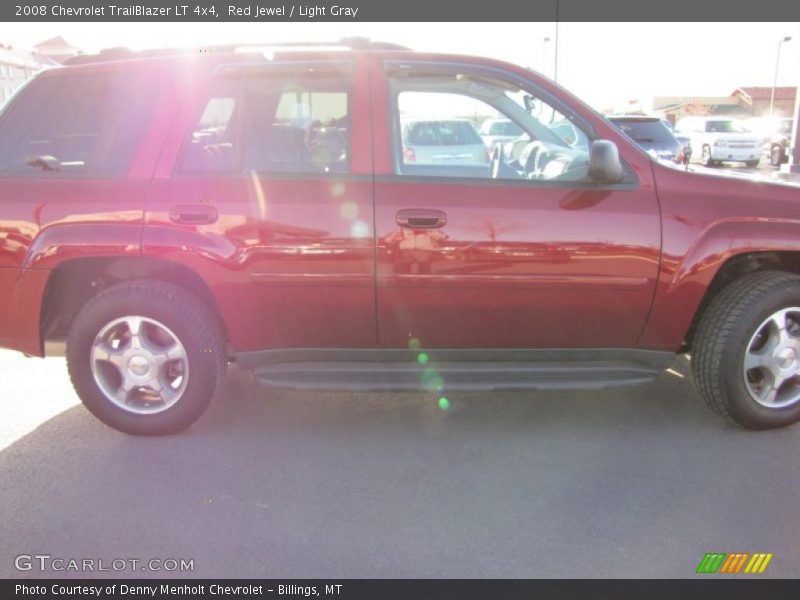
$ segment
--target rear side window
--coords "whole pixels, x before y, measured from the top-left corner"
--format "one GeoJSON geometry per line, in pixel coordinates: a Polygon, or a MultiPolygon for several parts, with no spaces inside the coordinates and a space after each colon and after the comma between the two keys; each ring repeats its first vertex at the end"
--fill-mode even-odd
{"type": "Polygon", "coordinates": [[[482,146],[483,142],[470,122],[464,121],[420,121],[407,124],[405,138],[407,144],[425,146],[452,146],[478,144],[482,146]]]}
{"type": "Polygon", "coordinates": [[[244,170],[271,173],[341,173],[350,171],[351,133],[349,84],[346,80],[336,77],[287,78],[281,77],[256,77],[243,82],[235,80],[221,81],[206,103],[187,140],[179,169],[184,172],[233,172],[244,170]]]}
{"type": "Polygon", "coordinates": [[[164,80],[151,75],[144,77],[134,74],[80,73],[45,76],[33,82],[8,111],[0,126],[0,176],[11,177],[25,176],[46,177],[68,176],[113,178],[124,176],[144,135],[164,87],[164,80]]]}

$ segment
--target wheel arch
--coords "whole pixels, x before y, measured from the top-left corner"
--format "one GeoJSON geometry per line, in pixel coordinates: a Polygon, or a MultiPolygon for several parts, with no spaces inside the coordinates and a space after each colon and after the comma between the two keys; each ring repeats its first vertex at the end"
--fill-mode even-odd
{"type": "Polygon", "coordinates": [[[70,325],[80,309],[87,301],[103,290],[117,283],[141,279],[149,279],[167,282],[180,287],[193,294],[210,309],[217,318],[227,341],[228,332],[218,303],[213,293],[201,276],[187,266],[169,260],[137,257],[85,257],[66,260],[53,269],[47,280],[40,311],[40,334],[42,346],[46,354],[62,353],[61,345],[65,339],[70,325]]]}
{"type": "Polygon", "coordinates": [[[800,250],[795,251],[787,250],[763,250],[736,254],[727,259],[718,269],[706,290],[694,315],[681,347],[682,353],[691,351],[697,326],[711,304],[721,291],[738,279],[746,275],[757,272],[770,270],[787,272],[800,275],[800,250]]]}

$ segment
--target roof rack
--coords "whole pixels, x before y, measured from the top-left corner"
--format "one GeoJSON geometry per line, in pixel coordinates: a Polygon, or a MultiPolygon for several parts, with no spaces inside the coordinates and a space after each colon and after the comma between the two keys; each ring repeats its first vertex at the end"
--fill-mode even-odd
{"type": "Polygon", "coordinates": [[[95,54],[74,56],[65,61],[64,65],[71,65],[141,58],[184,56],[199,53],[259,52],[265,50],[293,50],[300,51],[309,49],[379,51],[410,51],[410,48],[395,43],[372,41],[364,37],[345,37],[336,42],[301,42],[255,43],[216,45],[197,48],[183,48],[151,49],[136,51],[123,47],[106,48],[95,54]]]}

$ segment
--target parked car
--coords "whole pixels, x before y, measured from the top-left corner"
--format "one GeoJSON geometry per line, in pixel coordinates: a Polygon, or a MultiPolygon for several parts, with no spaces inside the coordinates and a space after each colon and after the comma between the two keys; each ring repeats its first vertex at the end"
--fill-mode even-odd
{"type": "Polygon", "coordinates": [[[708,167],[716,166],[723,162],[744,162],[749,168],[758,166],[761,156],[760,141],[757,136],[749,133],[741,120],[721,117],[692,116],[680,119],[676,124],[676,132],[689,138],[693,160],[698,161],[708,167]]]}
{"type": "Polygon", "coordinates": [[[672,131],[660,117],[637,115],[610,115],[606,117],[624,133],[657,160],[664,160],[672,162],[682,162],[685,155],[685,146],[678,141],[672,131]]]}
{"type": "Polygon", "coordinates": [[[770,164],[774,167],[778,167],[788,161],[790,153],[794,123],[792,118],[783,118],[778,120],[775,127],[770,133],[766,148],[769,154],[770,164]]]}
{"type": "Polygon", "coordinates": [[[769,153],[771,165],[777,167],[784,163],[788,162],[789,157],[792,145],[792,137],[794,126],[794,120],[788,119],[781,119],[776,129],[771,136],[769,140],[769,153]]]}
{"type": "Polygon", "coordinates": [[[752,133],[760,139],[763,151],[772,166],[777,167],[788,161],[790,144],[793,128],[793,119],[789,118],[767,117],[754,117],[745,121],[745,126],[748,132],[752,133]]]}
{"type": "Polygon", "coordinates": [[[492,149],[497,145],[512,142],[524,134],[524,130],[513,122],[507,119],[487,119],[481,124],[480,135],[487,148],[492,149]]]}
{"type": "MultiPolygon", "coordinates": [[[[786,426],[800,420],[800,187],[675,169],[657,161],[615,126],[552,81],[521,67],[490,59],[421,53],[361,42],[357,49],[275,48],[266,56],[261,49],[218,48],[201,54],[176,51],[84,55],[36,75],[0,113],[0,345],[36,357],[66,352],[69,375],[83,404],[104,423],[131,434],[167,434],[190,426],[218,394],[230,362],[267,385],[309,390],[423,390],[437,399],[460,390],[585,389],[650,382],[681,353],[690,352],[694,382],[709,407],[747,428],[786,426]],[[482,164],[483,142],[462,119],[459,102],[441,101],[443,93],[482,102],[524,129],[513,153],[496,146],[489,165],[482,164]],[[438,114],[435,120],[404,122],[398,105],[409,94],[438,114]],[[566,140],[550,127],[564,119],[579,133],[566,140]]],[[[728,150],[742,134],[712,129],[712,118],[693,139],[728,150]]]]}
{"type": "Polygon", "coordinates": [[[488,165],[489,157],[486,146],[472,124],[467,119],[433,120],[426,119],[407,122],[403,128],[403,161],[419,165],[488,165]]]}

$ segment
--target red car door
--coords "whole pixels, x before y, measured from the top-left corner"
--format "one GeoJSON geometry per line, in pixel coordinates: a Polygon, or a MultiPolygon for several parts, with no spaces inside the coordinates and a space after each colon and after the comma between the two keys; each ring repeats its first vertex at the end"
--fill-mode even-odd
{"type": "Polygon", "coordinates": [[[588,152],[592,139],[599,137],[583,109],[579,114],[558,99],[556,91],[497,68],[400,61],[375,62],[373,69],[375,123],[389,123],[387,130],[376,132],[376,171],[377,301],[379,341],[383,347],[401,347],[411,344],[432,348],[539,348],[634,347],[649,313],[657,277],[660,246],[659,206],[648,159],[620,143],[627,181],[610,185],[592,183],[588,177],[588,152]],[[481,120],[508,119],[523,134],[518,142],[486,148],[486,159],[476,159],[460,150],[473,142],[481,120]],[[428,128],[420,134],[419,123],[428,128]],[[420,145],[430,145],[423,154],[420,145]]]}
{"type": "Polygon", "coordinates": [[[238,352],[287,347],[371,347],[375,345],[374,246],[369,92],[367,76],[353,62],[324,57],[317,61],[277,60],[220,65],[210,79],[198,82],[174,128],[148,196],[143,256],[166,259],[188,266],[206,280],[220,308],[233,346],[238,352]]]}

